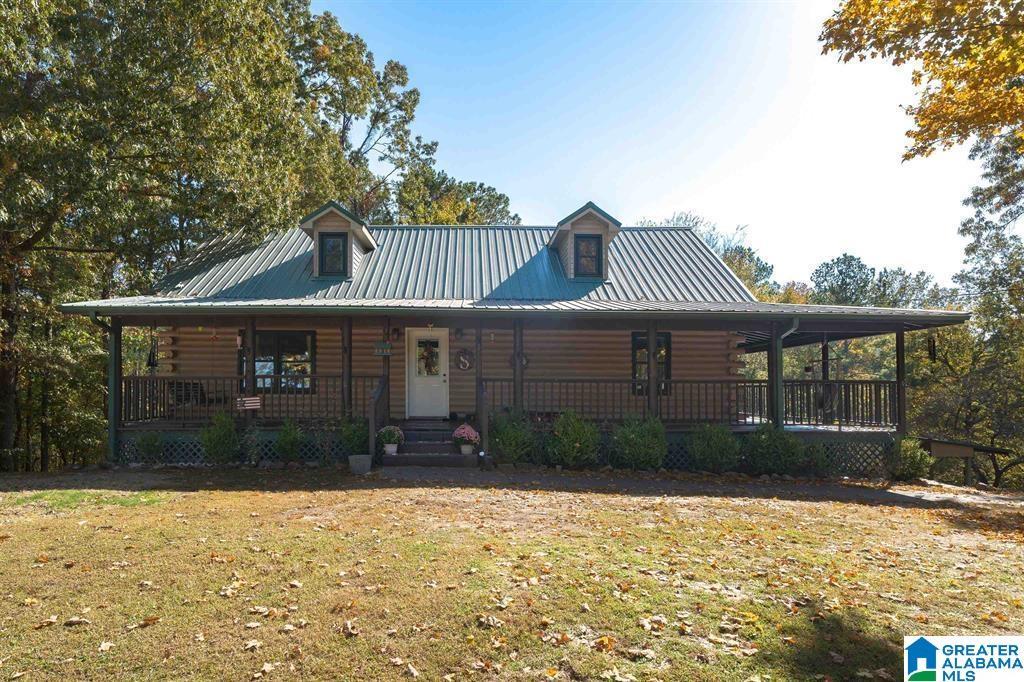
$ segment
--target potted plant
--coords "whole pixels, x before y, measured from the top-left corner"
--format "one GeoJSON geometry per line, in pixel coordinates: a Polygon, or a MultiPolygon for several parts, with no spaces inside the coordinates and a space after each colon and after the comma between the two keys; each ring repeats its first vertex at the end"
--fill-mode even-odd
{"type": "Polygon", "coordinates": [[[475,447],[479,446],[480,442],[480,437],[477,431],[467,424],[461,424],[453,433],[453,439],[460,448],[462,455],[471,455],[475,447]]]}
{"type": "Polygon", "coordinates": [[[393,425],[389,425],[382,428],[378,431],[377,436],[384,446],[385,454],[392,455],[396,454],[400,444],[404,442],[404,435],[399,427],[393,425]]]}

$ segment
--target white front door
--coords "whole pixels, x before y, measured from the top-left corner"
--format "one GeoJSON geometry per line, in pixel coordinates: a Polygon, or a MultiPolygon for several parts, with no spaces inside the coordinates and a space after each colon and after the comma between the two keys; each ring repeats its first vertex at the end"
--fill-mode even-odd
{"type": "Polygon", "coordinates": [[[406,328],[407,417],[449,417],[449,385],[448,381],[449,363],[448,329],[406,328]]]}

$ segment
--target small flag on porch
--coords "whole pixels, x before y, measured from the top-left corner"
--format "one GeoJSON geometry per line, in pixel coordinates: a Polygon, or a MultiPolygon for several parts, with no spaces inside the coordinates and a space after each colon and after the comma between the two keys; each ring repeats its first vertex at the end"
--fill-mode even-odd
{"type": "Polygon", "coordinates": [[[262,406],[262,396],[252,396],[250,397],[242,397],[238,398],[236,404],[238,410],[259,410],[262,406]]]}

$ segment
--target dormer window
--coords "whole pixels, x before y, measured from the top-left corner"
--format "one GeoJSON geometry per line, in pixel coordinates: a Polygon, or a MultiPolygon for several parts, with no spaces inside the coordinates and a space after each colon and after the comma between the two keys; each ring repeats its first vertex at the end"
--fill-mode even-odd
{"type": "Polygon", "coordinates": [[[603,246],[601,235],[587,234],[575,234],[574,239],[574,272],[576,277],[602,277],[603,272],[602,261],[603,246]]]}
{"type": "Polygon", "coordinates": [[[318,234],[319,240],[318,248],[319,258],[319,274],[323,276],[347,276],[348,246],[348,234],[341,232],[322,232],[318,234]]]}

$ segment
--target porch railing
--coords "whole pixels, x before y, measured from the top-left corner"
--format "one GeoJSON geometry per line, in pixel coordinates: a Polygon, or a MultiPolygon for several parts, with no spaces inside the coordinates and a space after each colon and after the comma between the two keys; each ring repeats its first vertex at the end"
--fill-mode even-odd
{"type": "MultiPolygon", "coordinates": [[[[898,421],[896,381],[829,381],[798,380],[783,382],[785,424],[793,425],[868,426],[886,427],[896,426],[898,421]]],[[[677,424],[720,423],[737,426],[762,424],[770,420],[769,385],[766,380],[738,380],[734,381],[671,381],[658,383],[658,409],[661,420],[677,424]]],[[[647,381],[570,379],[528,379],[523,381],[523,411],[542,422],[570,409],[588,419],[617,421],[629,416],[644,416],[648,413],[647,381]]],[[[513,407],[513,383],[511,379],[485,379],[484,384],[488,410],[492,414],[513,407]]]]}
{"type": "MultiPolygon", "coordinates": [[[[236,400],[245,395],[242,378],[236,377],[192,376],[127,376],[122,381],[121,422],[126,423],[165,422],[187,424],[207,422],[218,412],[238,413],[236,400]]],[[[257,394],[261,399],[261,408],[252,412],[257,420],[280,421],[287,419],[339,419],[344,415],[343,378],[335,375],[262,375],[257,378],[257,394]]],[[[376,376],[353,375],[352,380],[352,415],[367,416],[372,392],[380,378],[376,376]]]]}

